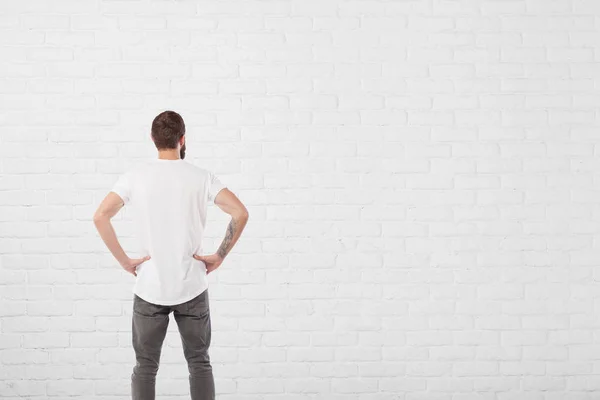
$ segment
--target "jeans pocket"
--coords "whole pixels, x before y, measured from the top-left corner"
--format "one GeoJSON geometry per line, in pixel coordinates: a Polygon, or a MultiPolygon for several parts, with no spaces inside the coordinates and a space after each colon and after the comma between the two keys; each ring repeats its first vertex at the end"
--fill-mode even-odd
{"type": "Polygon", "coordinates": [[[194,315],[199,316],[204,316],[209,312],[208,289],[206,290],[194,298],[188,303],[187,308],[188,312],[194,315]]]}
{"type": "Polygon", "coordinates": [[[160,307],[160,306],[150,303],[135,294],[134,293],[133,309],[133,313],[137,315],[146,316],[154,316],[160,307]]]}

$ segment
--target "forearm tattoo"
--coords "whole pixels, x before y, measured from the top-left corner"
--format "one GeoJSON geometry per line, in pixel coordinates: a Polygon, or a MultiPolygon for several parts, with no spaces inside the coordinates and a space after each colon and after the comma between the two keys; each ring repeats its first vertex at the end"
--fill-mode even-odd
{"type": "Polygon", "coordinates": [[[216,253],[222,258],[226,258],[225,257],[230,250],[230,246],[236,230],[237,224],[235,220],[236,219],[232,219],[229,224],[226,233],[225,237],[216,253]]]}

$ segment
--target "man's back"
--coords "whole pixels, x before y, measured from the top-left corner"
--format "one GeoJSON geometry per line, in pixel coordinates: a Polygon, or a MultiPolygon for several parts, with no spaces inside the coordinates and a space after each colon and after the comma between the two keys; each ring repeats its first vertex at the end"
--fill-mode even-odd
{"type": "Polygon", "coordinates": [[[191,397],[196,400],[215,400],[214,378],[208,350],[211,342],[211,327],[207,275],[219,268],[239,238],[248,220],[249,212],[233,192],[226,188],[214,174],[184,161],[186,146],[185,123],[178,113],[168,110],[156,116],[152,123],[151,137],[158,151],[158,159],[138,164],[121,175],[95,211],[93,219],[101,238],[123,269],[137,278],[133,289],[132,342],[136,358],[131,377],[131,394],[133,400],[154,400],[157,374],[163,342],[166,335],[171,312],[177,322],[188,367],[191,397]],[[215,253],[204,254],[202,246],[208,202],[213,202],[222,211],[231,217],[222,242],[215,253]],[[111,220],[125,204],[131,204],[141,258],[131,258],[120,245],[111,220]]]}
{"type": "Polygon", "coordinates": [[[147,255],[151,258],[139,265],[133,292],[143,299],[154,304],[169,305],[179,304],[194,298],[208,287],[205,264],[201,261],[196,259],[192,255],[203,253],[202,242],[206,221],[208,203],[213,201],[218,192],[225,187],[215,175],[182,159],[171,160],[158,158],[135,166],[120,176],[112,190],[122,198],[125,204],[131,205],[140,255],[147,255]]]}

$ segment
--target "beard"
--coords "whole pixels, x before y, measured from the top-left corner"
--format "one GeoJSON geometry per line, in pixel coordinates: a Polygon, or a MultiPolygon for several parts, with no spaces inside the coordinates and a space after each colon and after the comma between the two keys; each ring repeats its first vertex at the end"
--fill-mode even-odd
{"type": "Polygon", "coordinates": [[[180,158],[183,159],[185,158],[185,154],[186,148],[185,142],[183,146],[181,146],[180,151],[180,158]]]}

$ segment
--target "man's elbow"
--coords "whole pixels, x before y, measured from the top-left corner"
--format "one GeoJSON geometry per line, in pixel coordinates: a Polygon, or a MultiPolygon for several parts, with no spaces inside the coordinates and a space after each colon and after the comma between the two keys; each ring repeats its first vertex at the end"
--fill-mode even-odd
{"type": "Polygon", "coordinates": [[[244,207],[237,212],[235,218],[239,220],[247,221],[249,217],[249,213],[247,209],[244,207]]]}
{"type": "Polygon", "coordinates": [[[105,213],[100,211],[96,211],[93,216],[93,221],[96,226],[97,226],[111,219],[109,215],[105,213]]]}

